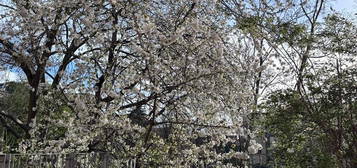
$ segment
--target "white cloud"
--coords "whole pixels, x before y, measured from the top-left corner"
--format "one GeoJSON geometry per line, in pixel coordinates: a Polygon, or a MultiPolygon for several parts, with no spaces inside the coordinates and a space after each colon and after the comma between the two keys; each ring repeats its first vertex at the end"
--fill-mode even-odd
{"type": "Polygon", "coordinates": [[[0,83],[8,82],[13,81],[19,81],[20,79],[20,75],[18,73],[9,71],[0,71],[0,83]]]}

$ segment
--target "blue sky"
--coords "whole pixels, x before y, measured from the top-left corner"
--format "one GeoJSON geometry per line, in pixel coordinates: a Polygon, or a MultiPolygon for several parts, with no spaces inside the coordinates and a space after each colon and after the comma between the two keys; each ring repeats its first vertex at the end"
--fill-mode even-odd
{"type": "Polygon", "coordinates": [[[9,71],[0,71],[0,83],[8,82],[13,81],[19,81],[20,79],[20,75],[19,77],[18,73],[13,72],[9,71]]]}
{"type": "Polygon", "coordinates": [[[333,6],[331,7],[345,14],[352,14],[357,13],[357,0],[336,0],[330,4],[333,6]]]}

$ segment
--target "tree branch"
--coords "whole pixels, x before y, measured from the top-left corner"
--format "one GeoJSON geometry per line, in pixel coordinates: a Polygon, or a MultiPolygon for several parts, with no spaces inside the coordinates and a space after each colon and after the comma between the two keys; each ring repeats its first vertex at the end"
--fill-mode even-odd
{"type": "Polygon", "coordinates": [[[0,114],[0,115],[9,119],[19,126],[26,131],[28,130],[28,129],[22,121],[17,118],[16,118],[13,116],[4,112],[5,111],[1,111],[0,114]]]}
{"type": "Polygon", "coordinates": [[[186,125],[190,125],[204,127],[219,128],[226,128],[228,129],[232,127],[228,126],[220,125],[216,125],[202,124],[189,122],[179,121],[164,121],[162,122],[155,122],[155,125],[170,124],[186,125]]]}
{"type": "Polygon", "coordinates": [[[13,128],[10,127],[2,117],[0,117],[0,121],[3,127],[5,127],[9,132],[10,130],[10,133],[14,135],[16,138],[20,138],[20,137],[13,128]]]}
{"type": "Polygon", "coordinates": [[[13,10],[17,10],[15,8],[8,5],[2,4],[0,2],[0,6],[3,7],[13,10]]]}

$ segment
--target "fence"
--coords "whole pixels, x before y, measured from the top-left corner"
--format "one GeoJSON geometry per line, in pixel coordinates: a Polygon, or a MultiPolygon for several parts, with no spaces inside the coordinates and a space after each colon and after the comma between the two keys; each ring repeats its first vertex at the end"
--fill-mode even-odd
{"type": "MultiPolygon", "coordinates": [[[[138,163],[136,159],[121,159],[117,158],[109,153],[82,153],[60,154],[55,154],[0,154],[0,168],[130,168],[147,167],[148,165],[145,166],[138,163]]],[[[214,164],[207,164],[202,160],[198,162],[186,165],[180,167],[201,168],[211,168],[218,166],[214,164]]],[[[265,166],[257,165],[252,159],[244,163],[246,165],[250,168],[266,168],[265,166]]],[[[163,165],[158,167],[168,167],[163,165]]],[[[230,167],[237,167],[235,166],[227,166],[230,167]]]]}
{"type": "Polygon", "coordinates": [[[108,153],[74,153],[70,154],[0,154],[0,168],[100,168],[136,168],[136,159],[131,159],[121,160],[116,158],[112,155],[108,153]]]}

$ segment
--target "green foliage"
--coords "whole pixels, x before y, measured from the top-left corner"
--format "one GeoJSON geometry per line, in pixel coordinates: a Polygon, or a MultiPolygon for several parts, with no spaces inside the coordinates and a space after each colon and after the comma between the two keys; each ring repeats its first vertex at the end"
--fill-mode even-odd
{"type": "Polygon", "coordinates": [[[275,39],[277,43],[287,43],[291,45],[299,45],[304,44],[309,41],[308,40],[306,33],[306,29],[305,25],[297,23],[291,22],[285,22],[281,23],[272,25],[271,31],[272,31],[275,36],[275,39]]]}
{"type": "MultiPolygon", "coordinates": [[[[26,117],[26,113],[29,94],[29,90],[25,85],[24,83],[9,82],[4,84],[4,88],[3,95],[0,99],[0,111],[4,112],[12,116],[21,120],[25,119],[26,117]]],[[[0,127],[1,138],[2,142],[3,151],[12,151],[13,148],[16,148],[17,145],[21,140],[17,138],[6,129],[4,127],[0,127]]],[[[2,118],[1,122],[5,122],[2,124],[6,124],[12,127],[18,134],[22,134],[23,132],[15,123],[3,117],[2,118]]]]}
{"type": "Polygon", "coordinates": [[[0,98],[0,110],[2,110],[10,114],[19,118],[20,118],[24,117],[24,113],[27,109],[27,101],[29,96],[28,91],[29,93],[29,89],[22,83],[10,82],[5,84],[5,91],[4,96],[0,98]]]}
{"type": "MultiPolygon", "coordinates": [[[[53,139],[57,139],[64,136],[67,130],[65,127],[61,127],[53,125],[47,120],[49,119],[60,120],[65,120],[74,115],[72,110],[70,107],[63,103],[59,106],[58,103],[54,103],[54,101],[61,101],[64,97],[59,93],[47,93],[48,97],[43,97],[38,103],[38,112],[41,113],[41,118],[37,118],[37,120],[40,124],[47,125],[46,130],[41,130],[47,133],[42,135],[45,135],[53,139]]],[[[4,96],[0,98],[0,110],[11,116],[18,119],[23,122],[26,122],[26,117],[28,106],[29,90],[24,83],[14,82],[9,82],[4,85],[4,96]]],[[[18,146],[25,136],[18,138],[16,137],[4,127],[0,127],[2,143],[3,149],[4,152],[14,151],[18,146]]],[[[3,116],[2,121],[14,128],[15,132],[20,135],[24,134],[24,130],[7,118],[3,116]]],[[[49,92],[49,90],[42,90],[45,92],[49,92]]]]}
{"type": "Polygon", "coordinates": [[[326,79],[325,75],[321,74],[308,76],[309,82],[306,84],[310,91],[305,96],[294,90],[288,90],[278,91],[271,95],[268,102],[264,106],[268,112],[265,121],[268,131],[274,135],[277,139],[275,150],[275,158],[278,163],[291,167],[342,167],[342,160],[349,164],[353,164],[353,159],[356,154],[355,145],[355,132],[353,128],[356,122],[357,88],[356,78],[357,70],[350,70],[330,77],[326,79]]]}
{"type": "Polygon", "coordinates": [[[322,31],[317,35],[319,39],[322,44],[321,49],[332,52],[348,54],[355,54],[357,53],[356,46],[357,40],[356,36],[357,32],[357,27],[349,20],[336,13],[332,13],[334,14],[329,14],[325,19],[325,20],[322,31]]]}
{"type": "Polygon", "coordinates": [[[268,131],[272,133],[277,139],[277,143],[274,148],[275,158],[278,163],[286,165],[288,167],[325,167],[321,165],[330,165],[333,167],[334,163],[329,161],[333,161],[326,155],[321,146],[321,144],[317,143],[324,135],[319,129],[314,122],[309,121],[309,116],[306,104],[299,98],[299,94],[291,89],[286,91],[280,91],[271,96],[269,101],[266,107],[269,111],[265,123],[268,127],[268,131]]]}

